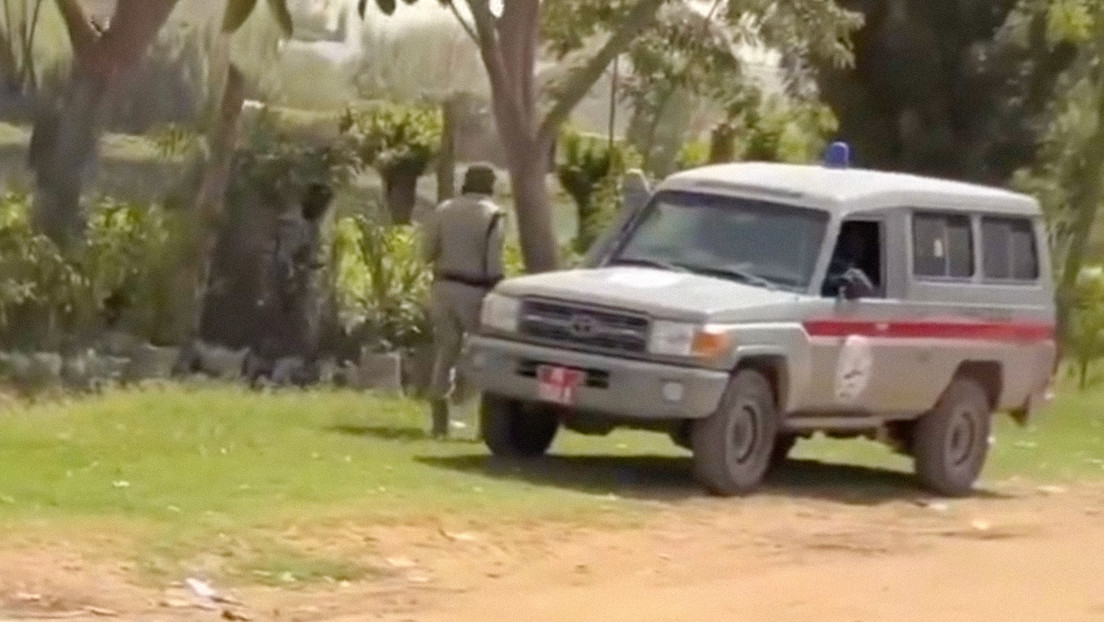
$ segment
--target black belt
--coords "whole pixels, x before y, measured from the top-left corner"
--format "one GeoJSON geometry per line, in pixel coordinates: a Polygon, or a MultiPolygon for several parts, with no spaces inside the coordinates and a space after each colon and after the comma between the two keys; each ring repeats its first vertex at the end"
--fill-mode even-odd
{"type": "Polygon", "coordinates": [[[444,272],[437,275],[438,280],[449,281],[483,289],[491,289],[497,285],[502,279],[502,277],[475,278],[465,275],[454,273],[444,272]]]}

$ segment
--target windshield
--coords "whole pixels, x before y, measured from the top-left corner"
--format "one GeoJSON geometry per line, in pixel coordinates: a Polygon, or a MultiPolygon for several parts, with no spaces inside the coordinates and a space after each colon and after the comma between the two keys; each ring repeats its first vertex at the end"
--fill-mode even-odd
{"type": "Polygon", "coordinates": [[[632,264],[682,270],[769,287],[803,290],[808,287],[822,243],[828,220],[827,212],[753,199],[684,192],[668,192],[658,193],[608,263],[615,264],[632,264]]]}

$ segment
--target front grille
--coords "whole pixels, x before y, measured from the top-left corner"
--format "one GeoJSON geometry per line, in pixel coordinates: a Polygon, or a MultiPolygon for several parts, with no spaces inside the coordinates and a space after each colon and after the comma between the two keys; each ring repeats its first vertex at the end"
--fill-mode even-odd
{"type": "Polygon", "coordinates": [[[528,299],[523,301],[519,328],[522,335],[540,340],[566,344],[587,349],[620,352],[640,353],[646,351],[649,327],[649,321],[646,317],[591,308],[564,303],[541,300],[528,299]]]}

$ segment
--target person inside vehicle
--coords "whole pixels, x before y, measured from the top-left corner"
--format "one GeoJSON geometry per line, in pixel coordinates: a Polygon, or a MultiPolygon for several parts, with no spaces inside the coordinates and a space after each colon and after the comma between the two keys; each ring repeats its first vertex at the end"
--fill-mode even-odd
{"type": "Polygon", "coordinates": [[[822,297],[837,297],[841,289],[850,281],[857,280],[869,291],[874,291],[876,287],[868,272],[870,249],[867,238],[867,233],[861,225],[866,223],[849,222],[842,226],[834,253],[828,269],[822,290],[822,297]]]}

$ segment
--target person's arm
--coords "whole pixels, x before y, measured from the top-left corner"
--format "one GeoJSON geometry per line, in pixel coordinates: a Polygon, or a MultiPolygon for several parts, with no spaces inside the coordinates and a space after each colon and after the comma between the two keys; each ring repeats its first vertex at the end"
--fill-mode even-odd
{"type": "Polygon", "coordinates": [[[439,207],[430,213],[423,222],[421,237],[421,254],[422,260],[429,264],[434,264],[439,257],[441,248],[441,233],[439,219],[439,207]]]}
{"type": "Polygon", "coordinates": [[[493,277],[504,276],[504,259],[503,259],[505,239],[505,228],[504,224],[505,216],[505,212],[499,212],[494,216],[495,220],[488,233],[486,253],[486,259],[487,275],[493,277]]]}

